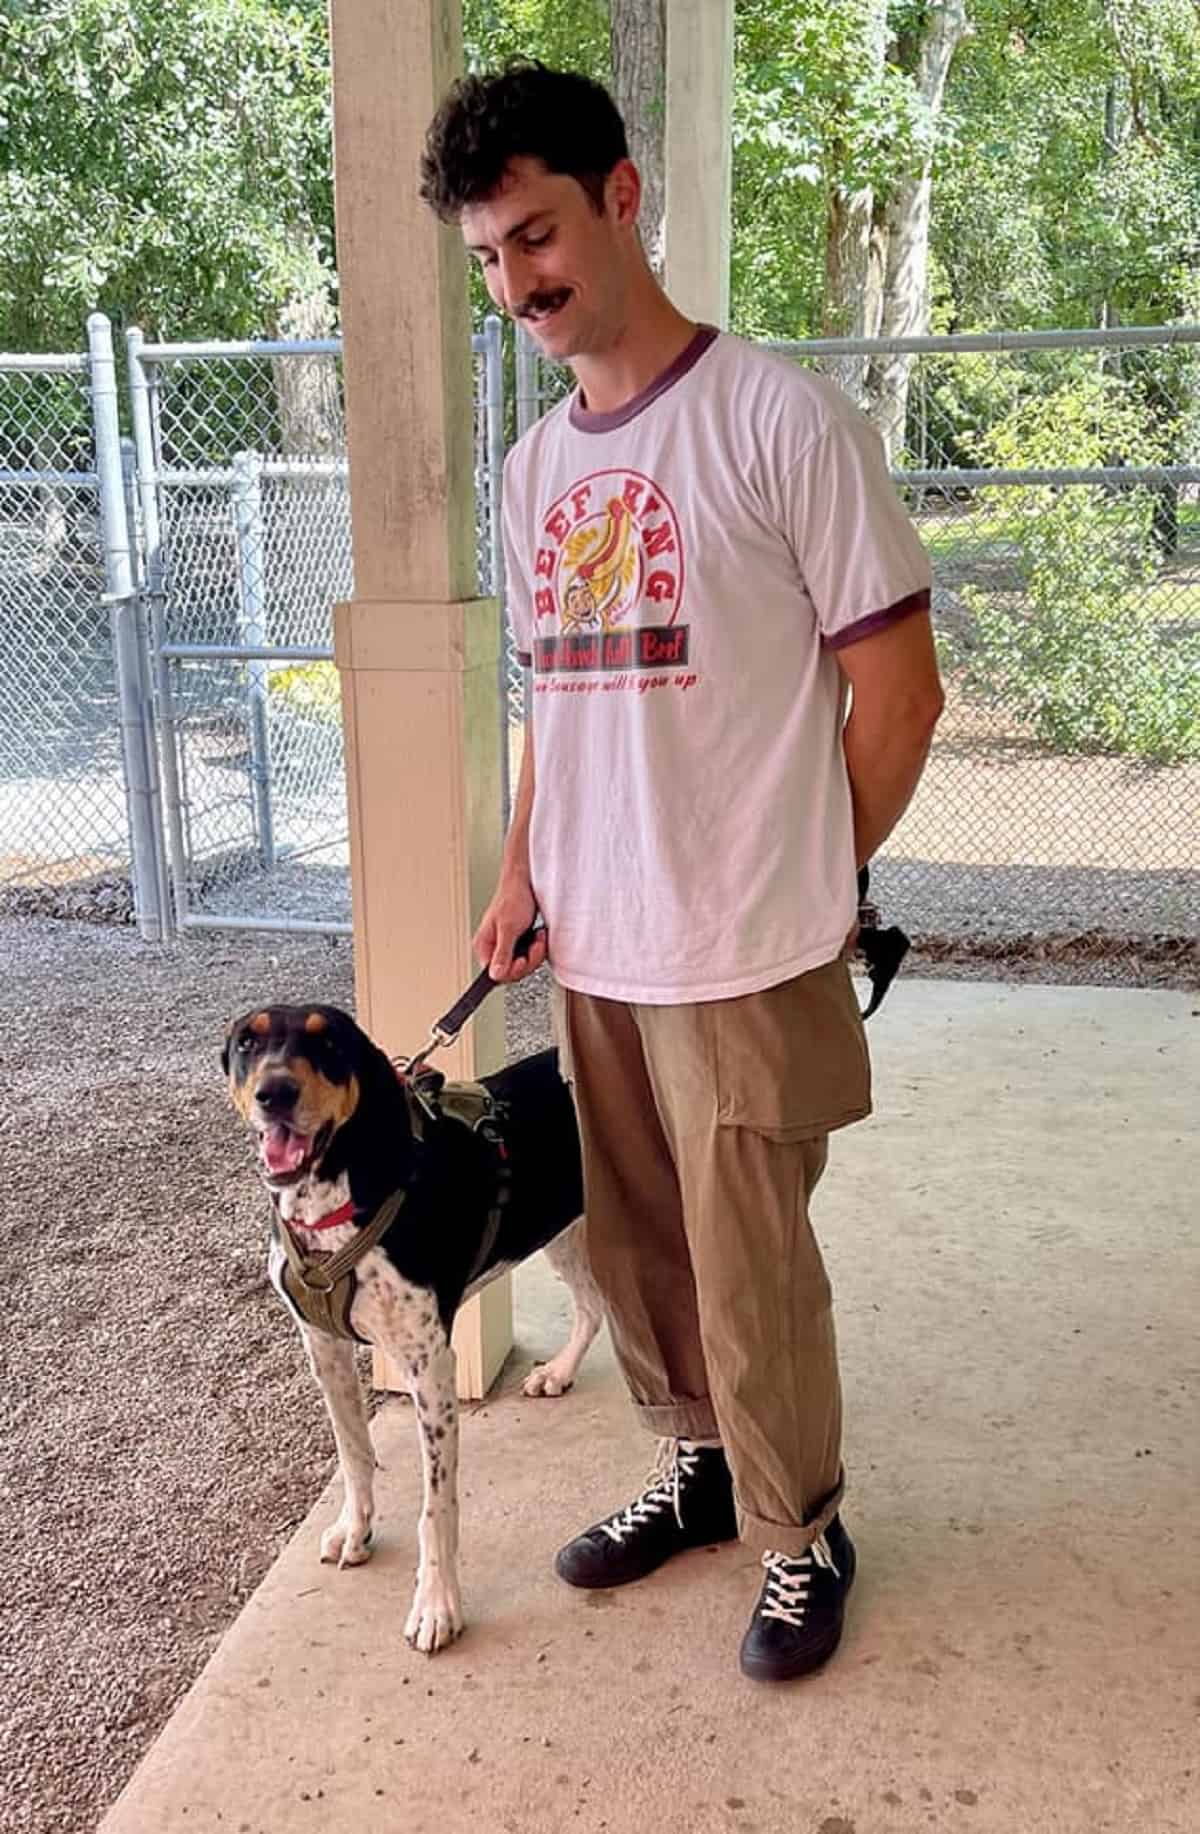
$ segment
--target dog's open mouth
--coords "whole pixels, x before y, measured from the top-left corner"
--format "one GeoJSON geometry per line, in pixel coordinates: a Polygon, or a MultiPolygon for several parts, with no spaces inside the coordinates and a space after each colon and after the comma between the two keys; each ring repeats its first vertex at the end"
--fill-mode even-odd
{"type": "Polygon", "coordinates": [[[298,1132],[285,1123],[276,1121],[269,1124],[260,1136],[260,1155],[268,1173],[274,1176],[286,1176],[300,1171],[310,1159],[315,1136],[298,1132]]]}

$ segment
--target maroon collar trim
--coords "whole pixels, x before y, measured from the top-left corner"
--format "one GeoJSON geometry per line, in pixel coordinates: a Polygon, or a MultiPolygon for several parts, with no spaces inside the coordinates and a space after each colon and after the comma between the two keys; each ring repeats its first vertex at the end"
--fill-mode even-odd
{"type": "Polygon", "coordinates": [[[581,391],[577,389],[571,400],[569,411],[570,425],[577,430],[589,433],[606,433],[625,426],[680,380],[691,370],[719,336],[718,328],[702,323],[684,349],[660,375],[619,408],[609,412],[593,412],[584,405],[581,391]]]}

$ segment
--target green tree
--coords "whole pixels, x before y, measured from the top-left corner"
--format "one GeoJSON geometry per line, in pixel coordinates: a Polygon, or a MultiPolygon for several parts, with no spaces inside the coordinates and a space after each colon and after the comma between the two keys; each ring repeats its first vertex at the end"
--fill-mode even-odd
{"type": "Polygon", "coordinates": [[[334,285],[329,62],[324,7],[307,0],[119,0],[0,0],[0,345],[17,349],[77,348],[86,314],[99,307],[120,323],[140,322],[152,335],[207,337],[258,335],[283,327],[305,301],[329,301],[334,285]]]}

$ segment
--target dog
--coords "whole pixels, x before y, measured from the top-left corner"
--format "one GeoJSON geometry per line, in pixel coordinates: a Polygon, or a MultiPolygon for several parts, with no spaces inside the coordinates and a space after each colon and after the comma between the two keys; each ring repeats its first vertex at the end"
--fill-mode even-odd
{"type": "Polygon", "coordinates": [[[320,1558],[346,1568],[366,1562],[372,1546],[374,1457],[355,1363],[354,1340],[376,1346],[403,1372],[415,1406],[424,1480],[415,1592],[403,1635],[414,1648],[430,1655],[453,1641],[464,1628],[458,1572],[458,1415],[451,1333],[458,1306],[491,1279],[543,1247],[572,1292],[575,1318],[568,1344],[525,1382],[526,1394],[560,1394],[568,1388],[603,1318],[602,1300],[588,1269],[582,1234],[583,1189],[579,1137],[572,1097],[552,1049],[523,1059],[475,1084],[448,1084],[434,1071],[406,1078],[343,1010],[313,1005],[256,1008],[229,1026],[221,1059],[234,1105],[257,1136],[260,1170],[274,1206],[267,1272],[297,1324],[331,1419],[344,1489],[341,1513],[321,1539],[320,1558]]]}

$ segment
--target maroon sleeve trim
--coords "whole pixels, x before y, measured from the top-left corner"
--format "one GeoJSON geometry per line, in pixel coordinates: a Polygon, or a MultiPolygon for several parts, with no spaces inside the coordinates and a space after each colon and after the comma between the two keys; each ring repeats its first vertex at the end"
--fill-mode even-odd
{"type": "Polygon", "coordinates": [[[844,629],[824,638],[825,647],[836,651],[876,634],[915,613],[930,610],[931,598],[930,588],[923,588],[904,597],[886,608],[866,615],[844,629]]]}
{"type": "Polygon", "coordinates": [[[518,663],[523,667],[527,668],[532,667],[533,659],[531,653],[518,650],[515,652],[518,663]]]}

